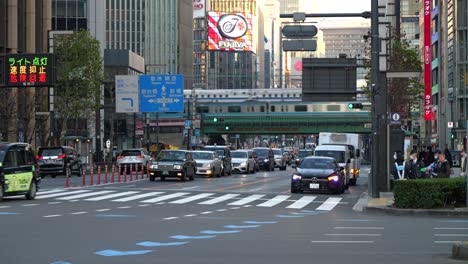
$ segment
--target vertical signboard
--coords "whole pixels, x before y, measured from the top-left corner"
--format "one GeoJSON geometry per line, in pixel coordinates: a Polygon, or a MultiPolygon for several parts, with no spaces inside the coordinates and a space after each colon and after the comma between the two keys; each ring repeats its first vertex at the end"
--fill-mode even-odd
{"type": "Polygon", "coordinates": [[[193,18],[204,18],[205,16],[205,0],[193,0],[193,18]]]}
{"type": "Polygon", "coordinates": [[[431,0],[424,0],[424,83],[425,87],[424,100],[424,120],[429,121],[434,120],[434,115],[432,109],[432,87],[431,76],[432,70],[431,59],[432,61],[431,54],[431,0]]]}
{"type": "Polygon", "coordinates": [[[134,113],[139,112],[139,80],[137,75],[116,75],[115,78],[115,82],[116,110],[117,113],[134,113]]]}
{"type": "Polygon", "coordinates": [[[54,59],[53,54],[9,54],[5,56],[5,68],[6,70],[4,74],[6,81],[6,86],[10,87],[29,86],[27,87],[42,86],[55,86],[54,71],[54,59]]]}

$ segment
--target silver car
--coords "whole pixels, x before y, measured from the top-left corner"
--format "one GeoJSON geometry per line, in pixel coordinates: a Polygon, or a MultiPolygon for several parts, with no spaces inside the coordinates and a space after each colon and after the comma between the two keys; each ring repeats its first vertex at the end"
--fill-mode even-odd
{"type": "Polygon", "coordinates": [[[252,150],[239,150],[235,151],[232,151],[231,154],[232,159],[233,169],[234,172],[243,173],[247,173],[247,174],[256,172],[256,165],[254,157],[254,154],[252,150]]]}
{"type": "Polygon", "coordinates": [[[287,166],[287,163],[285,155],[283,153],[282,149],[274,148],[273,150],[275,165],[277,167],[281,170],[286,170],[287,166]]]}
{"type": "Polygon", "coordinates": [[[192,159],[196,162],[197,166],[196,173],[198,175],[205,175],[211,177],[215,176],[220,178],[222,171],[222,162],[218,155],[215,151],[192,151],[192,159]]]}
{"type": "Polygon", "coordinates": [[[117,158],[116,164],[122,174],[125,170],[129,171],[131,170],[135,171],[139,171],[143,168],[144,172],[151,161],[151,157],[148,152],[144,149],[128,149],[122,151],[117,158]]]}

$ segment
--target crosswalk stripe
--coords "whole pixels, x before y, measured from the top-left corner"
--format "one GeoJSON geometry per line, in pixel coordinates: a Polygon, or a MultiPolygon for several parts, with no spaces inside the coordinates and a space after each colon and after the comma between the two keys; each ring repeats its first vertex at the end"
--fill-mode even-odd
{"type": "Polygon", "coordinates": [[[167,200],[174,198],[176,198],[182,196],[190,194],[188,193],[178,192],[176,193],[170,194],[154,198],[142,201],[140,202],[147,203],[154,203],[167,200]]]}
{"type": "Polygon", "coordinates": [[[170,202],[172,204],[182,204],[197,200],[205,198],[213,195],[215,193],[203,193],[196,195],[186,198],[185,198],[178,200],[170,202]]]}
{"type": "Polygon", "coordinates": [[[83,193],[86,192],[90,192],[90,190],[79,190],[75,191],[66,191],[61,193],[57,193],[42,195],[38,194],[36,197],[36,199],[41,199],[57,197],[62,196],[73,194],[83,193]]]}
{"type": "Polygon", "coordinates": [[[292,204],[286,207],[287,208],[296,209],[300,209],[306,206],[310,203],[314,201],[316,198],[316,196],[304,196],[292,204]]]}
{"type": "Polygon", "coordinates": [[[163,192],[148,192],[150,193],[145,193],[128,197],[112,200],[112,202],[124,202],[137,200],[143,198],[154,196],[165,193],[163,192]]]}
{"type": "Polygon", "coordinates": [[[54,193],[63,192],[66,190],[60,189],[54,189],[56,190],[41,191],[38,192],[37,195],[49,194],[54,193]]]}
{"type": "Polygon", "coordinates": [[[199,203],[200,204],[206,205],[210,205],[222,202],[236,197],[240,195],[241,194],[228,194],[215,198],[199,203]]]}
{"type": "Polygon", "coordinates": [[[257,205],[257,206],[262,207],[272,207],[286,200],[291,196],[288,195],[279,195],[263,203],[257,205]]]}
{"type": "Polygon", "coordinates": [[[92,192],[90,193],[79,194],[71,196],[61,197],[56,199],[63,200],[73,200],[87,197],[94,196],[102,194],[111,193],[116,192],[114,191],[100,191],[96,192],[92,192]]]}
{"type": "Polygon", "coordinates": [[[266,195],[251,195],[247,197],[239,200],[235,202],[233,202],[227,205],[239,206],[247,204],[259,199],[265,196],[266,195]]]}
{"type": "Polygon", "coordinates": [[[323,204],[319,206],[316,210],[329,211],[333,209],[333,208],[337,206],[342,199],[342,198],[331,197],[327,199],[323,204]]]}
{"type": "Polygon", "coordinates": [[[132,194],[139,193],[138,191],[127,191],[125,192],[110,194],[102,196],[94,197],[95,198],[84,199],[87,201],[100,201],[113,198],[130,195],[132,194]]]}

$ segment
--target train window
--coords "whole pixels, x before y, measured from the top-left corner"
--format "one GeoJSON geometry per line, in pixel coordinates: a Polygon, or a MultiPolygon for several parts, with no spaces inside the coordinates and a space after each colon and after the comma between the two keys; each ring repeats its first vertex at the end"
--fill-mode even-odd
{"type": "Polygon", "coordinates": [[[287,94],[288,99],[290,96],[290,94],[287,94]]]}
{"type": "Polygon", "coordinates": [[[295,105],[294,107],[294,111],[297,112],[307,112],[307,105],[295,105]]]}
{"type": "Polygon", "coordinates": [[[207,106],[199,106],[197,107],[196,108],[196,112],[199,113],[209,113],[209,107],[207,106]]]}
{"type": "Polygon", "coordinates": [[[265,112],[265,106],[260,106],[260,112],[265,112]]]}
{"type": "Polygon", "coordinates": [[[251,106],[251,112],[254,112],[255,111],[254,106],[251,106]]]}
{"type": "Polygon", "coordinates": [[[270,106],[270,112],[275,112],[276,110],[274,105],[270,106]]]}
{"type": "Polygon", "coordinates": [[[332,112],[340,111],[340,105],[327,105],[327,111],[332,112]]]}
{"type": "Polygon", "coordinates": [[[212,96],[208,94],[207,97],[208,98],[210,98],[212,96]]]}
{"type": "Polygon", "coordinates": [[[233,113],[240,113],[241,111],[241,110],[240,106],[228,106],[228,112],[233,113]]]}
{"type": "Polygon", "coordinates": [[[266,97],[266,94],[263,94],[263,97],[266,97]]]}

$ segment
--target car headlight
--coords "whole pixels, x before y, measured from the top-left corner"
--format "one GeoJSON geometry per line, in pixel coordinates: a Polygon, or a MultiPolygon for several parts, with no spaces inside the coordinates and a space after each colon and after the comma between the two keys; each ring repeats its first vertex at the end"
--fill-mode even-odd
{"type": "Polygon", "coordinates": [[[292,178],[293,181],[297,181],[302,179],[302,176],[298,175],[293,175],[292,178]]]}
{"type": "Polygon", "coordinates": [[[203,165],[205,166],[204,167],[208,168],[212,167],[212,164],[211,163],[207,163],[203,165]]]}
{"type": "Polygon", "coordinates": [[[172,167],[176,170],[181,170],[182,169],[182,165],[175,165],[172,167]]]}
{"type": "Polygon", "coordinates": [[[158,165],[156,164],[152,164],[151,166],[150,164],[150,169],[158,169],[158,165]]]}
{"type": "Polygon", "coordinates": [[[328,179],[327,177],[328,181],[338,182],[339,180],[339,176],[335,175],[331,175],[333,176],[329,176],[328,179]]]}
{"type": "Polygon", "coordinates": [[[264,161],[265,163],[270,161],[268,160],[270,159],[265,159],[264,161]]]}
{"type": "Polygon", "coordinates": [[[246,166],[246,162],[243,162],[239,165],[243,167],[244,166],[246,166]]]}

